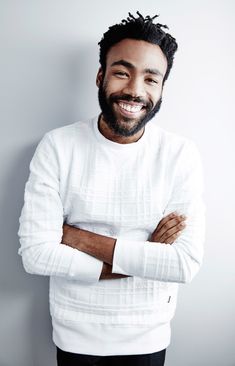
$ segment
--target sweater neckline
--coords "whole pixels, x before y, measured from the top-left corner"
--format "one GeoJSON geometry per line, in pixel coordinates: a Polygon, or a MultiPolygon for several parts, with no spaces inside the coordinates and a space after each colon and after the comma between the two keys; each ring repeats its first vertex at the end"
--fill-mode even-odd
{"type": "Polygon", "coordinates": [[[135,142],[126,144],[123,144],[112,141],[108,139],[103,135],[101,133],[99,130],[98,126],[99,116],[97,116],[92,119],[92,122],[94,133],[98,141],[104,145],[105,145],[110,148],[121,151],[132,151],[137,149],[144,144],[147,138],[147,130],[146,126],[143,134],[139,140],[135,142]]]}

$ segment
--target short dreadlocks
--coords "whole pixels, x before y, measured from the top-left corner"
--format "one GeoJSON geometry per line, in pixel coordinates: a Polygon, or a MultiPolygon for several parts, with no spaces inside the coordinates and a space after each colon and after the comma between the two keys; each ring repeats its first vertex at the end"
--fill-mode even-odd
{"type": "Polygon", "coordinates": [[[124,39],[130,38],[131,39],[147,41],[147,42],[158,45],[161,49],[165,56],[167,60],[167,70],[163,82],[167,79],[170,71],[173,64],[174,55],[178,47],[175,39],[170,34],[165,32],[164,29],[168,29],[168,25],[158,24],[160,23],[154,24],[152,21],[160,15],[156,15],[152,17],[148,16],[144,17],[137,11],[138,18],[135,18],[130,12],[127,19],[123,19],[120,23],[109,27],[108,31],[103,34],[103,37],[99,43],[100,49],[100,56],[99,60],[102,68],[105,73],[106,67],[106,57],[109,50],[112,46],[124,39]]]}

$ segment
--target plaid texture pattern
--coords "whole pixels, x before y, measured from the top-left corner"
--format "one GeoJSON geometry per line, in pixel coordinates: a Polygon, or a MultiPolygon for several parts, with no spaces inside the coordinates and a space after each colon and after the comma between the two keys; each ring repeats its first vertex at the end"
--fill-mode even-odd
{"type": "Polygon", "coordinates": [[[189,282],[197,272],[202,262],[204,233],[204,206],[202,200],[202,172],[199,154],[193,142],[165,131],[151,122],[146,126],[144,135],[138,142],[124,145],[115,143],[104,138],[97,129],[97,118],[84,122],[80,122],[48,132],[39,144],[30,165],[30,174],[25,190],[25,200],[20,219],[19,235],[21,246],[19,251],[26,271],[37,274],[50,276],[50,306],[52,317],[57,320],[70,322],[72,328],[74,322],[136,326],[169,323],[174,314],[177,296],[178,284],[189,282]],[[102,267],[102,262],[82,252],[61,244],[63,222],[104,235],[118,238],[114,254],[113,272],[133,276],[117,280],[99,280],[102,267]],[[174,211],[187,214],[187,226],[173,246],[149,242],[150,235],[164,216],[174,211]]]}

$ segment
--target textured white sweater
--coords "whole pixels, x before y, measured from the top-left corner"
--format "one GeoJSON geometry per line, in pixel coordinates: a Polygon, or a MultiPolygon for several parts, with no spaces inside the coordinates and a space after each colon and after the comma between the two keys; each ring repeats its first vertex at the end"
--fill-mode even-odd
{"type": "Polygon", "coordinates": [[[22,256],[25,269],[30,273],[50,276],[50,308],[53,325],[53,338],[58,347],[70,352],[101,355],[151,353],[167,347],[170,341],[170,323],[175,311],[178,283],[190,282],[202,263],[204,232],[204,207],[201,196],[202,192],[202,175],[199,154],[193,142],[165,131],[157,126],[151,121],[146,127],[143,136],[134,144],[118,144],[107,139],[98,131],[97,118],[56,129],[46,134],[40,143],[30,164],[30,174],[25,191],[25,201],[21,216],[19,233],[21,246],[19,252],[22,256]],[[102,268],[102,262],[80,251],[61,244],[63,222],[100,234],[117,238],[113,264],[113,272],[132,275],[128,278],[98,281],[102,268]],[[187,215],[187,226],[175,244],[169,245],[148,242],[150,235],[164,216],[173,211],[187,215]]]}

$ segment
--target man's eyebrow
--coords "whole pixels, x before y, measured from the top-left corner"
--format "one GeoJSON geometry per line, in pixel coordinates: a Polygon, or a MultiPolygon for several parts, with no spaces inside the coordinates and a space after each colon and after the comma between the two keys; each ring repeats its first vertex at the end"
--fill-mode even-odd
{"type": "Polygon", "coordinates": [[[133,67],[135,66],[131,63],[122,59],[117,61],[116,61],[111,64],[111,66],[121,65],[131,69],[135,68],[133,67]]]}
{"type": "Polygon", "coordinates": [[[146,73],[147,73],[163,77],[163,75],[159,70],[154,68],[155,69],[148,68],[143,71],[146,73]]]}
{"type": "MultiPolygon", "coordinates": [[[[121,60],[116,61],[111,64],[111,68],[113,66],[118,66],[120,65],[130,69],[134,69],[136,67],[133,64],[125,60],[121,59],[121,60]]],[[[163,77],[163,75],[158,69],[154,68],[146,68],[145,70],[144,68],[144,73],[148,73],[154,75],[160,76],[163,77]]]]}

